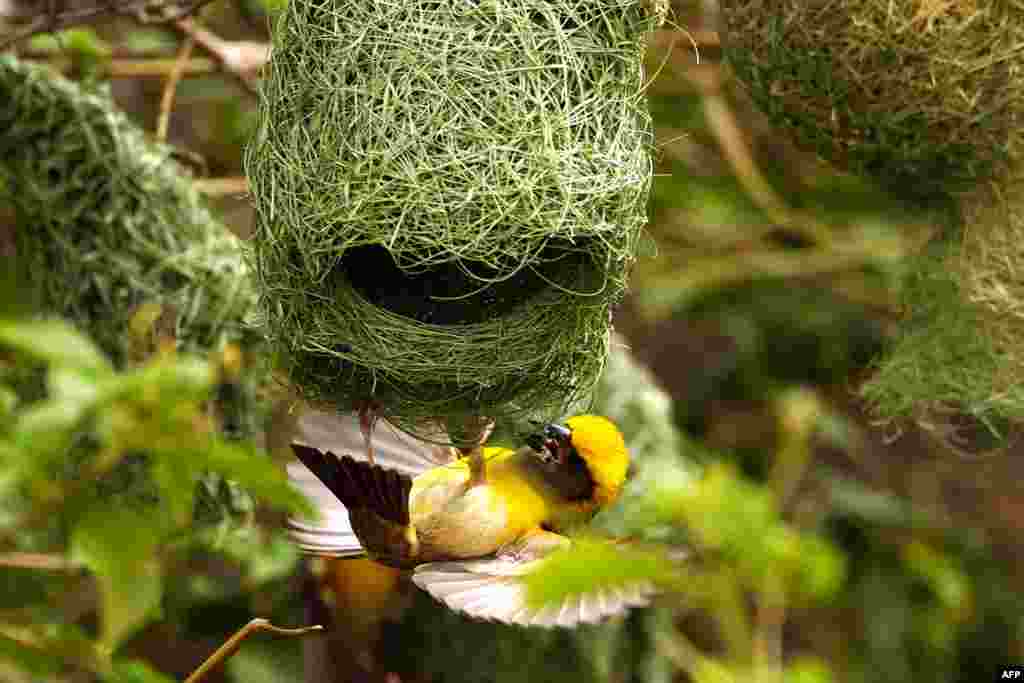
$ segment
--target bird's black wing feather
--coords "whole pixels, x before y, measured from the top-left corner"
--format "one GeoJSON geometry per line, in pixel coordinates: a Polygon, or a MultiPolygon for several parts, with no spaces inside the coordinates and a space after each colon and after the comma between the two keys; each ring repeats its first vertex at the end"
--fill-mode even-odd
{"type": "Polygon", "coordinates": [[[339,456],[304,445],[293,443],[292,448],[298,459],[351,511],[359,509],[370,510],[383,519],[402,525],[409,525],[409,496],[413,478],[399,472],[356,460],[349,456],[339,456]]]}

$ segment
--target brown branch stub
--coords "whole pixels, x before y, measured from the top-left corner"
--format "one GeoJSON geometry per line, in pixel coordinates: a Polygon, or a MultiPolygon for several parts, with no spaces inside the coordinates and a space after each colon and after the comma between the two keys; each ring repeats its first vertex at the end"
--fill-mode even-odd
{"type": "Polygon", "coordinates": [[[247,90],[254,95],[258,93],[255,76],[269,58],[270,48],[268,44],[249,41],[229,41],[200,26],[190,18],[184,18],[174,23],[178,31],[194,40],[197,45],[217,61],[223,70],[233,76],[247,90]]]}
{"type": "Polygon", "coordinates": [[[323,631],[323,625],[317,625],[301,628],[287,629],[274,626],[267,620],[262,618],[255,618],[234,634],[225,642],[190,675],[186,678],[184,683],[199,683],[213,670],[236,653],[245,639],[257,631],[266,631],[276,635],[293,637],[298,636],[303,636],[323,631]]]}

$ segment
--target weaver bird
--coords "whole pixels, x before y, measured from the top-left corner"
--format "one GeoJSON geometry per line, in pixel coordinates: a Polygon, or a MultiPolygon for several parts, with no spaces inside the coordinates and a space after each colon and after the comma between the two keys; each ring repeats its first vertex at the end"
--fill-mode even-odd
{"type": "Polygon", "coordinates": [[[550,552],[572,545],[565,532],[588,522],[598,510],[616,500],[626,477],[630,457],[619,429],[603,416],[583,415],[541,428],[520,448],[483,447],[484,477],[475,479],[469,455],[461,458],[455,449],[434,446],[392,430],[374,437],[374,464],[367,462],[358,417],[313,415],[300,421],[300,435],[292,447],[304,468],[294,464],[288,468],[293,482],[314,499],[321,511],[320,523],[290,520],[291,534],[302,549],[313,554],[340,557],[367,556],[383,564],[411,571],[414,583],[451,608],[475,617],[511,623],[547,626],[572,626],[581,622],[593,622],[647,602],[650,585],[603,587],[569,599],[563,604],[535,610],[526,603],[522,577],[550,552]]]}

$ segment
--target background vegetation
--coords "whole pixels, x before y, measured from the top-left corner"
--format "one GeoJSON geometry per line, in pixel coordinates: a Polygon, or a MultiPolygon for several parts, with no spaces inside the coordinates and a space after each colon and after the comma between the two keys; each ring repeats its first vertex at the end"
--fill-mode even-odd
{"type": "MultiPolygon", "coordinates": [[[[665,589],[655,604],[607,625],[568,631],[536,631],[472,622],[445,611],[394,575],[361,563],[302,563],[280,531],[281,513],[302,506],[287,490],[274,460],[288,453],[288,405],[255,329],[240,248],[221,226],[245,240],[254,224],[240,158],[256,123],[258,81],[277,4],[222,0],[199,7],[125,2],[87,16],[78,6],[0,1],[0,41],[20,62],[3,62],[6,75],[39,62],[82,85],[68,110],[0,110],[0,249],[5,261],[0,320],[0,679],[15,681],[181,681],[233,631],[257,615],[284,627],[324,623],[332,633],[303,639],[254,637],[208,681],[565,681],[982,681],[1021,658],[1019,432],[1013,288],[1016,211],[1013,201],[1019,186],[999,175],[980,180],[992,137],[952,186],[908,192],[870,168],[836,168],[812,154],[832,149],[836,139],[790,142],[781,114],[805,122],[809,95],[846,73],[806,44],[782,44],[784,24],[764,18],[804,104],[774,96],[749,53],[728,53],[743,83],[723,64],[714,6],[676,3],[671,23],[654,32],[646,54],[656,169],[647,231],[628,295],[616,310],[617,341],[591,406],[622,423],[638,465],[621,503],[598,519],[594,530],[643,541],[636,549],[615,554],[589,544],[530,579],[536,599],[548,600],[600,578],[653,579],[665,589]],[[69,143],[85,129],[131,139],[135,155],[96,158],[94,143],[69,143]],[[684,564],[665,555],[678,546],[691,551],[684,564]]],[[[883,141],[849,157],[879,159],[914,179],[919,158],[883,141]]],[[[760,24],[746,12],[722,6],[732,30],[760,24]]],[[[945,137],[934,144],[946,163],[966,141],[945,137]]]]}

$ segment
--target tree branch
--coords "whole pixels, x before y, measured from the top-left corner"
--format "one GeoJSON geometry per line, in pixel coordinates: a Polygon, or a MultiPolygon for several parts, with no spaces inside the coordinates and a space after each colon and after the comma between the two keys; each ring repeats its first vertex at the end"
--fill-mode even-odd
{"type": "Polygon", "coordinates": [[[106,16],[126,16],[145,24],[152,24],[176,22],[192,14],[213,0],[193,0],[187,3],[168,2],[157,4],[152,0],[97,0],[96,4],[87,7],[65,8],[63,0],[43,0],[36,5],[43,5],[42,11],[37,10],[26,16],[37,15],[10,36],[0,40],[0,52],[37,34],[57,31],[74,26],[95,22],[106,16]]]}
{"type": "Polygon", "coordinates": [[[223,70],[237,79],[241,85],[254,95],[258,93],[255,75],[269,59],[270,48],[268,44],[249,41],[228,41],[199,26],[188,17],[175,22],[175,26],[183,35],[194,40],[197,45],[217,61],[223,70]]]}

